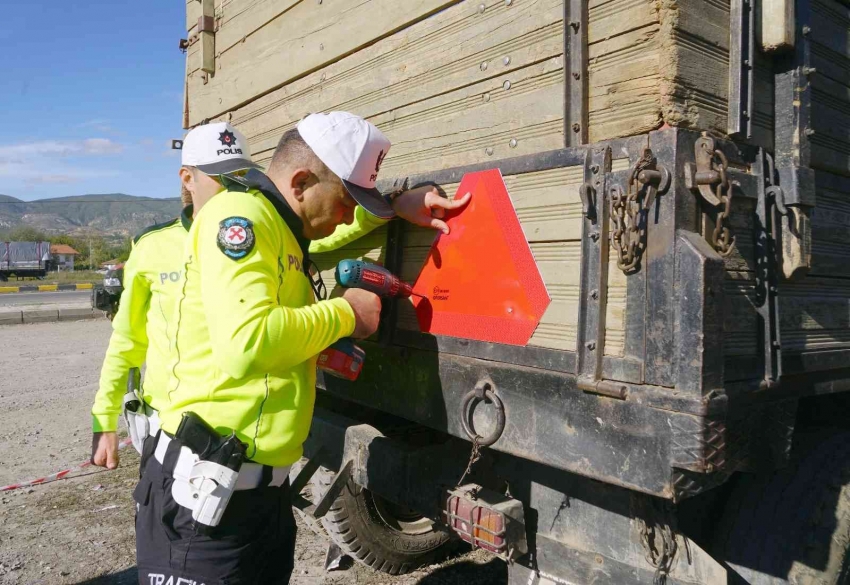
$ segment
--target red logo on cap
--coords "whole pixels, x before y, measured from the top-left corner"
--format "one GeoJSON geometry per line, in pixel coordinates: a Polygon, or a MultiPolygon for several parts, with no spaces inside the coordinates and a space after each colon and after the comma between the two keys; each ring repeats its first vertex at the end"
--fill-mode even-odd
{"type": "Polygon", "coordinates": [[[376,164],[375,171],[377,174],[380,170],[380,168],[385,156],[385,151],[381,150],[378,156],[376,164]]]}
{"type": "Polygon", "coordinates": [[[223,131],[225,132],[220,133],[219,139],[222,145],[227,146],[231,146],[235,144],[236,138],[234,134],[227,130],[223,131]]]}

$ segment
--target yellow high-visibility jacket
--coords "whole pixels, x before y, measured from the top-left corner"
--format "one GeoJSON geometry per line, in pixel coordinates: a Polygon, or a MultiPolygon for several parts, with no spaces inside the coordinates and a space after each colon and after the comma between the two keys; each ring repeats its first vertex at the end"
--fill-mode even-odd
{"type": "MultiPolygon", "coordinates": [[[[163,429],[173,434],[177,430],[183,412],[193,411],[223,435],[235,430],[237,437],[248,445],[247,457],[255,462],[281,467],[299,460],[310,427],[315,396],[316,354],[354,331],[355,317],[350,305],[341,298],[316,302],[309,278],[304,269],[309,243],[302,235],[303,225],[268,178],[260,173],[253,172],[248,175],[254,186],[246,191],[230,190],[215,195],[198,213],[188,235],[184,256],[186,269],[185,284],[174,314],[175,334],[171,354],[171,372],[167,399],[159,410],[163,429]]],[[[354,223],[312,249],[319,251],[330,250],[374,229],[385,222],[362,212],[356,214],[354,223]]]]}
{"type": "Polygon", "coordinates": [[[166,391],[169,356],[169,335],[173,334],[170,321],[183,281],[182,253],[188,231],[192,221],[192,209],[189,205],[178,218],[147,228],[134,239],[130,256],[124,267],[123,289],[118,310],[112,322],[113,331],[101,371],[99,387],[92,410],[92,427],[94,432],[115,431],[122,406],[122,399],[127,390],[129,368],[141,368],[143,362],[147,364],[142,390],[144,400],[155,409],[159,409],[161,400],[166,391]]]}

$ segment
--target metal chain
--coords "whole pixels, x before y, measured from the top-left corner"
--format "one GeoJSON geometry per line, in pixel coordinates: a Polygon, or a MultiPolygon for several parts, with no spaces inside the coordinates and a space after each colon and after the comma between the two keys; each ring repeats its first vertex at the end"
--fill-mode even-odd
{"type": "Polygon", "coordinates": [[[610,194],[610,212],[613,229],[610,234],[610,241],[617,255],[617,266],[627,274],[636,268],[645,247],[645,239],[646,231],[643,225],[643,217],[650,204],[649,198],[645,196],[643,202],[639,201],[641,194],[642,185],[638,179],[641,172],[653,166],[654,161],[651,152],[647,150],[631,171],[628,182],[628,190],[625,196],[619,186],[612,187],[610,194]]]}
{"type": "Polygon", "coordinates": [[[460,479],[457,483],[456,487],[462,486],[464,481],[469,473],[470,473],[473,466],[480,458],[481,454],[481,447],[479,443],[480,436],[476,435],[472,441],[473,445],[468,464],[460,479]]]}
{"type": "Polygon", "coordinates": [[[655,504],[650,501],[640,500],[638,506],[643,513],[637,518],[640,532],[641,542],[646,553],[646,560],[655,570],[653,581],[653,585],[665,585],[667,578],[671,572],[678,548],[676,535],[673,528],[667,520],[669,514],[657,509],[655,504]]]}
{"type": "Polygon", "coordinates": [[[710,238],[710,243],[721,256],[728,257],[734,249],[735,242],[729,229],[725,224],[730,214],[733,193],[732,184],[727,177],[728,159],[721,150],[715,150],[712,165],[719,175],[720,180],[715,189],[716,197],[720,202],[715,220],[715,226],[710,238]]]}

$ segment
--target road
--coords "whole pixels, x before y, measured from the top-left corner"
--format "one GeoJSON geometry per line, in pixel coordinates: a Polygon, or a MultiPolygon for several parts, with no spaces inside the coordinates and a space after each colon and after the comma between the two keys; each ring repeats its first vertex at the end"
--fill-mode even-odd
{"type": "MultiPolygon", "coordinates": [[[[112,330],[107,320],[0,326],[0,486],[43,476],[72,466],[89,458],[91,435],[89,410],[98,385],[100,367],[112,330]]],[[[135,564],[132,491],[138,480],[138,457],[130,447],[121,452],[121,467],[112,473],[88,469],[85,475],[36,487],[0,493],[0,585],[131,585],[138,582],[135,564]]],[[[299,522],[295,570],[290,585],[503,585],[507,581],[505,564],[480,550],[397,578],[358,565],[340,572],[327,573],[322,569],[327,541],[299,522]]]]}
{"type": "Polygon", "coordinates": [[[44,292],[22,293],[6,293],[0,294],[0,308],[10,306],[51,305],[66,304],[81,305],[89,302],[91,295],[91,290],[83,290],[80,291],[44,292]]]}

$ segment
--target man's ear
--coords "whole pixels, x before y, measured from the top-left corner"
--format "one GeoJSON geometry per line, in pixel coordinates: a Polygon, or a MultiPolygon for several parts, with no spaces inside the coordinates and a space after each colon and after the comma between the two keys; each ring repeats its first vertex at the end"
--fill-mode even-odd
{"type": "Polygon", "coordinates": [[[309,169],[303,168],[298,168],[293,171],[290,178],[290,187],[293,195],[299,202],[303,201],[305,191],[316,182],[313,174],[309,169]]]}
{"type": "Polygon", "coordinates": [[[194,192],[194,177],[191,171],[185,167],[181,167],[179,171],[179,175],[181,182],[181,184],[191,192],[194,192]]]}

